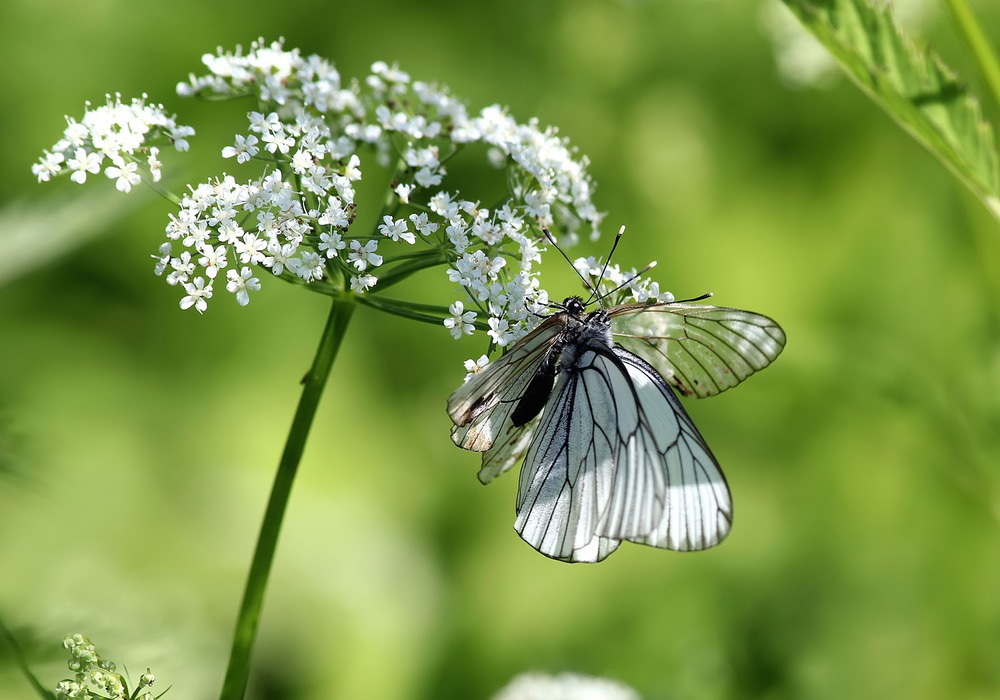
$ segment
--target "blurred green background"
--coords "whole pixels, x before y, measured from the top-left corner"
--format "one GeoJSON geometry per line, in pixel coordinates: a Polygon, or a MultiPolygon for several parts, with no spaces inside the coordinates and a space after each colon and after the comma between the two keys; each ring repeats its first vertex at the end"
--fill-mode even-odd
{"type": "MultiPolygon", "coordinates": [[[[452,446],[444,402],[481,344],[453,342],[444,330],[359,310],[338,360],[290,504],[262,622],[251,692],[253,698],[486,698],[522,671],[572,671],[618,679],[650,698],[995,698],[1000,686],[1000,227],[946,172],[843,79],[823,89],[791,89],[778,73],[758,2],[646,1],[271,3],[10,1],[0,4],[4,152],[0,172],[0,611],[25,645],[37,673],[51,686],[67,675],[59,643],[67,632],[83,631],[134,675],[151,666],[171,699],[212,698],[219,690],[242,586],[270,482],[326,310],[325,300],[271,281],[245,310],[223,294],[204,317],[177,309],[178,294],[150,273],[170,205],[154,198],[101,196],[110,186],[36,185],[28,168],[87,100],[146,92],[198,129],[191,158],[164,160],[168,173],[185,164],[192,183],[228,167],[216,155],[242,125],[241,110],[177,99],[173,86],[201,68],[200,55],[262,36],[333,59],[344,76],[361,76],[375,59],[397,61],[417,79],[442,81],[474,108],[506,103],[515,117],[554,124],[591,158],[607,232],[629,225],[618,262],[640,265],[655,257],[660,284],[683,297],[713,290],[716,302],[768,313],[785,326],[790,344],[774,367],[720,398],[686,404],[726,471],[737,507],[734,531],[721,548],[688,556],[628,544],[598,566],[558,564],[536,553],[513,533],[514,474],[483,488],[476,479],[477,457],[452,446]]],[[[944,16],[930,14],[920,30],[965,77],[974,78],[944,16]]],[[[0,698],[35,698],[0,644],[0,698]]],[[[577,289],[566,264],[554,259],[542,277],[556,296],[577,289]]],[[[988,34],[1000,40],[1000,7],[978,4],[988,34]]],[[[448,283],[430,282],[424,299],[448,303],[448,283]]],[[[603,255],[607,237],[573,253],[603,255]]],[[[495,174],[470,169],[467,177],[494,183],[495,174]]]]}

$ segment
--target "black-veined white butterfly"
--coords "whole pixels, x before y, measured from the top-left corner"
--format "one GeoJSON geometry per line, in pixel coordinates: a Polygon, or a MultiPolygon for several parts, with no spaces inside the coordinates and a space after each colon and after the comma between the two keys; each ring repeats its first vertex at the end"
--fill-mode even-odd
{"type": "Polygon", "coordinates": [[[549,316],[499,358],[471,377],[448,398],[448,413],[453,422],[452,439],[459,447],[483,453],[479,479],[485,484],[524,458],[517,495],[515,528],[521,537],[545,556],[569,562],[598,562],[625,540],[672,550],[701,550],[722,542],[732,526],[733,508],[728,485],[713,454],[670,388],[689,396],[710,397],[732,387],[774,361],[786,343],[783,330],[769,317],[747,311],[690,303],[623,304],[588,312],[581,297],[569,297],[549,316]]]}

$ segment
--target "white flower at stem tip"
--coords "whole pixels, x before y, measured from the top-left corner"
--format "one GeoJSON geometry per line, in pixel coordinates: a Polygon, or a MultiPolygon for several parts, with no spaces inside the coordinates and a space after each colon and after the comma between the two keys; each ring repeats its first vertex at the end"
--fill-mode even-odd
{"type": "Polygon", "coordinates": [[[413,223],[418,232],[422,235],[426,236],[437,231],[439,227],[437,223],[430,222],[426,212],[422,212],[418,214],[412,214],[408,217],[413,223]]]}
{"type": "Polygon", "coordinates": [[[347,244],[343,241],[340,233],[334,232],[325,232],[320,235],[320,242],[318,246],[318,250],[325,253],[327,258],[331,258],[338,257],[338,252],[346,248],[347,244]]]}
{"type": "Polygon", "coordinates": [[[62,164],[65,160],[65,156],[61,153],[45,152],[39,162],[32,165],[32,172],[37,178],[39,183],[47,182],[55,175],[61,171],[62,164]]]}
{"type": "Polygon", "coordinates": [[[238,163],[245,163],[258,154],[259,150],[257,145],[259,141],[257,137],[251,134],[247,136],[240,135],[236,135],[235,146],[228,146],[222,149],[222,157],[227,158],[236,157],[238,163]]]}
{"type": "Polygon", "coordinates": [[[259,279],[253,276],[252,270],[248,267],[243,267],[239,272],[230,269],[227,273],[227,291],[236,295],[236,300],[240,306],[246,306],[250,301],[249,291],[258,291],[260,287],[259,279]]]}
{"type": "Polygon", "coordinates": [[[116,188],[123,193],[129,193],[133,186],[141,183],[141,177],[138,172],[138,164],[133,161],[126,162],[122,158],[118,157],[113,160],[114,165],[110,166],[105,169],[105,175],[110,179],[116,180],[116,188]]]}
{"type": "Polygon", "coordinates": [[[359,167],[360,165],[360,159],[357,154],[352,154],[347,165],[345,167],[343,174],[349,181],[356,181],[362,179],[362,173],[359,167]]]}
{"type": "Polygon", "coordinates": [[[162,163],[158,160],[159,148],[157,147],[151,147],[148,155],[147,163],[153,182],[159,182],[162,177],[162,163]]]}
{"type": "Polygon", "coordinates": [[[212,297],[213,289],[210,283],[206,287],[204,278],[200,277],[195,277],[193,283],[184,282],[183,285],[187,295],[181,299],[179,304],[181,309],[185,310],[193,306],[199,313],[203,313],[207,308],[207,299],[212,297]]]}
{"type": "Polygon", "coordinates": [[[466,373],[465,381],[482,371],[485,367],[489,365],[489,359],[487,355],[483,354],[476,360],[468,359],[463,362],[467,375],[466,373]]]}
{"type": "Polygon", "coordinates": [[[478,314],[474,311],[465,311],[463,301],[456,301],[448,308],[452,316],[443,320],[443,325],[448,328],[453,338],[459,339],[464,335],[472,335],[475,330],[474,324],[478,314]]]}
{"type": "Polygon", "coordinates": [[[490,329],[487,334],[493,339],[497,346],[502,348],[508,345],[514,339],[514,335],[511,333],[509,323],[506,319],[491,317],[488,322],[490,329]]]}
{"type": "Polygon", "coordinates": [[[383,217],[383,224],[380,224],[378,228],[379,232],[388,237],[395,242],[402,240],[410,244],[415,244],[416,240],[415,235],[411,232],[407,230],[407,222],[403,219],[395,220],[389,215],[383,217]]]}
{"type": "Polygon", "coordinates": [[[363,293],[373,287],[377,284],[378,278],[370,274],[364,274],[350,279],[350,288],[353,293],[363,293]]]}
{"type": "Polygon", "coordinates": [[[377,247],[377,241],[371,240],[364,244],[357,240],[352,240],[350,243],[351,251],[348,255],[348,260],[358,271],[365,271],[369,264],[375,267],[380,266],[383,261],[382,256],[376,253],[377,247]]]}
{"type": "Polygon", "coordinates": [[[287,268],[301,278],[307,281],[322,279],[324,274],[323,257],[315,253],[306,251],[300,253],[300,257],[289,259],[286,264],[287,268]]]}
{"type": "Polygon", "coordinates": [[[99,153],[88,153],[82,148],[77,148],[73,157],[67,163],[67,167],[74,171],[71,176],[71,180],[79,184],[84,184],[87,177],[87,173],[96,174],[100,172],[100,167],[102,158],[99,153]]]}
{"type": "Polygon", "coordinates": [[[206,245],[201,248],[202,256],[198,259],[198,264],[205,268],[205,272],[209,278],[214,279],[217,275],[220,269],[224,269],[229,265],[226,256],[227,250],[225,246],[221,245],[214,247],[210,245],[206,245]]]}

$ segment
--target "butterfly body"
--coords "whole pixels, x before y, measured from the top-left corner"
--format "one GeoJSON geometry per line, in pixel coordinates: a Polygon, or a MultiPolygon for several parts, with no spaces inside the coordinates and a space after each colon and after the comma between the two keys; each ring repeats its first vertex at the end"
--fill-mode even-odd
{"type": "Polygon", "coordinates": [[[580,297],[570,297],[565,300],[562,306],[565,310],[561,315],[565,324],[556,341],[549,347],[540,365],[511,416],[512,424],[516,427],[523,426],[539,413],[550,396],[558,372],[573,372],[581,349],[590,346],[599,347],[610,353],[613,344],[610,322],[606,312],[602,309],[583,317],[584,306],[580,297]]]}
{"type": "Polygon", "coordinates": [[[786,341],[780,327],[767,317],[736,309],[688,304],[628,304],[586,312],[581,298],[571,296],[533,331],[452,394],[448,406],[456,445],[483,453],[480,477],[484,484],[523,458],[517,500],[515,530],[544,555],[566,561],[599,562],[625,540],[669,549],[694,550],[714,546],[728,534],[732,520],[732,505],[728,487],[713,455],[670,387],[689,395],[710,396],[726,389],[773,361],[786,341]]]}

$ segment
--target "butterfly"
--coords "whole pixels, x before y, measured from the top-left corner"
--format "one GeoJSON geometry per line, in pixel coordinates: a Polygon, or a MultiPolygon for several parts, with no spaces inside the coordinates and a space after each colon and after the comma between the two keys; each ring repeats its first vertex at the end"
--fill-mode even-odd
{"type": "Polygon", "coordinates": [[[678,551],[700,550],[719,544],[730,531],[734,514],[730,492],[718,462],[674,393],[705,398],[729,389],[774,361],[785,345],[785,333],[773,319],[749,311],[691,303],[626,303],[590,311],[582,298],[572,295],[502,356],[469,377],[447,400],[454,444],[483,454],[479,480],[485,484],[523,459],[516,502],[515,530],[529,545],[550,558],[570,562],[598,562],[626,541],[678,551]]]}

